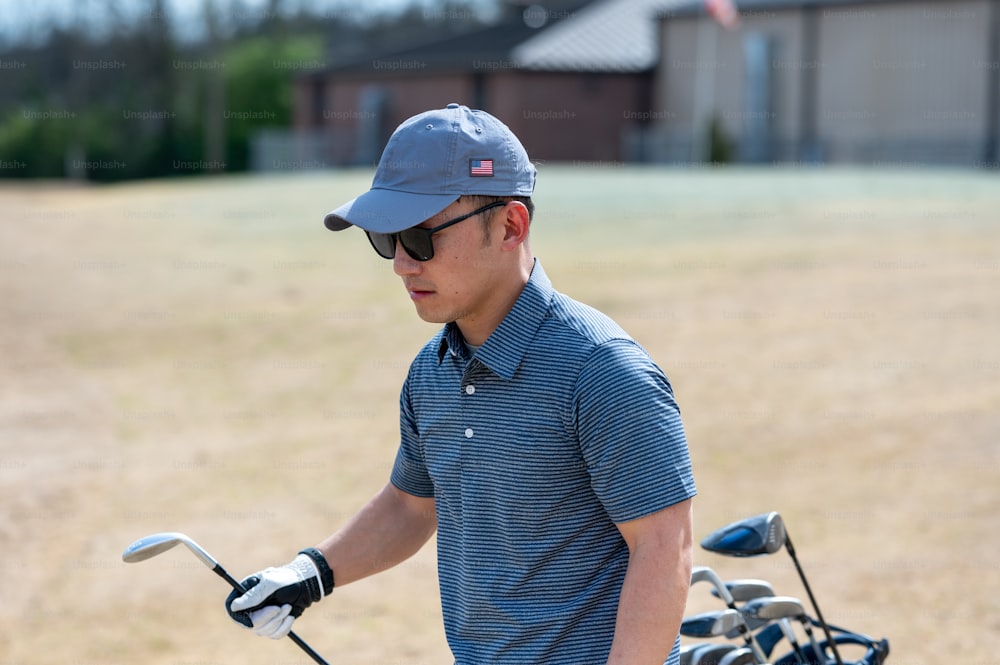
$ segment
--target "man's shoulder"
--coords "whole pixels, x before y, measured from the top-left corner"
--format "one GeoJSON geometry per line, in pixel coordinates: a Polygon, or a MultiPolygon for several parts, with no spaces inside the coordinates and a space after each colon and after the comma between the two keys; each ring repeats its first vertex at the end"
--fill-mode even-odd
{"type": "Polygon", "coordinates": [[[552,351],[570,366],[589,375],[615,378],[621,375],[649,372],[662,376],[662,371],[647,350],[610,316],[591,306],[564,295],[556,293],[546,325],[547,337],[552,351]]]}
{"type": "Polygon", "coordinates": [[[556,292],[553,297],[547,323],[552,329],[570,337],[576,337],[580,343],[593,347],[600,346],[612,340],[623,340],[632,341],[632,337],[612,318],[594,307],[561,293],[556,292]]]}

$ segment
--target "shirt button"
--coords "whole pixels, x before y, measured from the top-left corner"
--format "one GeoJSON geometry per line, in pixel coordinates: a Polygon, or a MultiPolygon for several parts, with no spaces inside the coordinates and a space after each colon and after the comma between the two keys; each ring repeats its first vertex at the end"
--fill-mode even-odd
{"type": "Polygon", "coordinates": [[[472,428],[467,428],[465,431],[465,437],[468,438],[472,438],[474,434],[474,433],[472,428]]]}
{"type": "Polygon", "coordinates": [[[466,386],[465,391],[468,395],[471,395],[475,393],[475,386],[470,384],[466,386]]]}

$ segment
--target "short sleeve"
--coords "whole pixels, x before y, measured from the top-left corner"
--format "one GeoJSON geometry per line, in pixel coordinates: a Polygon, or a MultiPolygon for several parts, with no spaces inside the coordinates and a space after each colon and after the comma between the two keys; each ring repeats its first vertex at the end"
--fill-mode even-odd
{"type": "Polygon", "coordinates": [[[574,400],[577,432],[593,490],[612,520],[618,523],[640,518],[690,498],[696,494],[687,440],[671,385],[662,371],[639,345],[629,339],[613,339],[598,346],[588,359],[576,384],[574,400]]]}
{"type": "Polygon", "coordinates": [[[410,382],[408,378],[402,388],[400,398],[400,443],[390,478],[391,483],[399,489],[411,495],[422,497],[432,497],[434,493],[433,483],[428,473],[410,398],[410,382]]]}

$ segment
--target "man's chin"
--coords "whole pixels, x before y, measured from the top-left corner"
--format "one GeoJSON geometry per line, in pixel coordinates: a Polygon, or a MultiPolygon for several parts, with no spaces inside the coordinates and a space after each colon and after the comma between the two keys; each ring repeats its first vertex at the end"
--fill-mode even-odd
{"type": "Polygon", "coordinates": [[[416,312],[421,320],[428,323],[439,324],[445,324],[455,322],[463,318],[465,312],[452,310],[444,310],[431,307],[425,302],[414,302],[416,312]]]}
{"type": "Polygon", "coordinates": [[[419,303],[414,303],[416,311],[420,319],[427,323],[444,324],[454,321],[455,317],[450,317],[438,311],[436,311],[419,303]]]}

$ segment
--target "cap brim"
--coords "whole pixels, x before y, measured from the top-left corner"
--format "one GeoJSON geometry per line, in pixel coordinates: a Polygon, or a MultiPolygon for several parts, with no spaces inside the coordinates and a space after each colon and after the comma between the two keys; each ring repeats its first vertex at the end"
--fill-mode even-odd
{"type": "Polygon", "coordinates": [[[379,233],[394,233],[417,225],[434,216],[459,198],[454,194],[442,194],[438,195],[416,194],[385,189],[372,189],[325,215],[324,224],[330,231],[340,231],[353,226],[379,233]]]}

